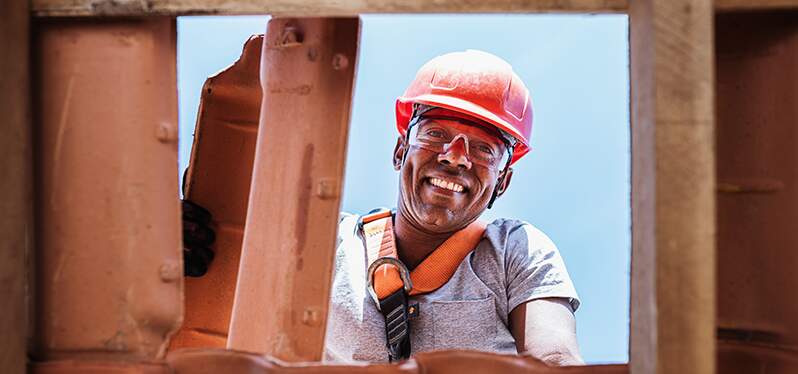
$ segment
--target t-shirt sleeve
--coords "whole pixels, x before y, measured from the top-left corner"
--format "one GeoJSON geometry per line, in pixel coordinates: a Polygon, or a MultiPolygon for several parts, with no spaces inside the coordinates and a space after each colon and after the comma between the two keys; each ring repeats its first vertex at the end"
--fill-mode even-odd
{"type": "Polygon", "coordinates": [[[580,303],[577,294],[558,249],[549,237],[533,226],[527,223],[523,223],[512,230],[508,235],[505,255],[506,263],[508,306],[510,311],[520,304],[539,298],[558,297],[568,299],[574,311],[579,307],[580,303]]]}

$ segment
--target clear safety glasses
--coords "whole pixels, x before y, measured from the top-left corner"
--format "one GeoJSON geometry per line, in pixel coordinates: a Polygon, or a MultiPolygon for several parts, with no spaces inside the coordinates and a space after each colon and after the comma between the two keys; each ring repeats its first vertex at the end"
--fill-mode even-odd
{"type": "Polygon", "coordinates": [[[510,152],[505,142],[496,136],[480,133],[476,130],[467,133],[434,121],[422,121],[417,124],[412,125],[409,130],[408,138],[409,144],[433,152],[441,154],[449,150],[451,146],[462,146],[466,151],[466,155],[471,162],[490,168],[499,170],[506,165],[510,157],[510,152]]]}

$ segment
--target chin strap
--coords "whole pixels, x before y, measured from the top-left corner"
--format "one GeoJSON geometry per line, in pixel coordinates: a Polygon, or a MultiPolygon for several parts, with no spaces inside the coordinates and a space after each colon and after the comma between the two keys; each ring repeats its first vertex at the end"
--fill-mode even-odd
{"type": "Polygon", "coordinates": [[[498,197],[498,192],[508,173],[511,170],[510,165],[511,159],[512,161],[513,152],[512,152],[514,148],[508,147],[509,156],[506,164],[497,181],[496,187],[495,187],[490,200],[487,207],[489,209],[491,209],[495,201],[498,197]]]}

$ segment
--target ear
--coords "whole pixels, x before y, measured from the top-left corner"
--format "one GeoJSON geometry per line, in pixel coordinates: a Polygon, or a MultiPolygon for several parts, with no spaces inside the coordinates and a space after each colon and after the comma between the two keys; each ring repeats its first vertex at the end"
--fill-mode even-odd
{"type": "Polygon", "coordinates": [[[393,153],[393,162],[394,168],[397,172],[401,168],[406,150],[407,148],[404,136],[399,136],[393,153]]]}
{"type": "Polygon", "coordinates": [[[506,173],[497,186],[497,198],[503,195],[503,193],[508,189],[513,173],[513,169],[509,167],[506,173]]]}

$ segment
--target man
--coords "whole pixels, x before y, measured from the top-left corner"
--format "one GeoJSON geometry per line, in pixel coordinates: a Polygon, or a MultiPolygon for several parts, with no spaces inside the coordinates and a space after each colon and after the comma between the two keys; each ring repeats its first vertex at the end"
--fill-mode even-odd
{"type": "MultiPolygon", "coordinates": [[[[545,234],[524,222],[500,219],[486,226],[477,238],[476,248],[471,245],[453,267],[453,273],[438,289],[416,294],[398,290],[393,293],[405,299],[397,309],[378,307],[384,299],[374,297],[367,283],[375,276],[363,265],[372,263],[361,217],[345,214],[340,221],[335,270],[326,341],[326,360],[334,361],[402,359],[403,354],[442,349],[473,349],[504,353],[526,352],[553,365],[581,364],[575,334],[574,310],[580,305],[577,296],[557,249],[545,234]],[[409,336],[393,336],[403,322],[408,324],[409,336]],[[392,318],[391,312],[401,313],[403,309],[409,310],[407,320],[392,318]],[[396,341],[403,339],[405,347],[396,341]]],[[[399,135],[393,154],[393,166],[401,174],[396,212],[389,218],[392,234],[384,237],[393,238],[396,256],[402,262],[385,265],[414,271],[446,241],[462,230],[468,229],[491,204],[507,190],[512,176],[510,165],[527,153],[532,122],[532,109],[528,90],[506,62],[495,56],[480,51],[467,51],[439,56],[422,67],[404,95],[397,100],[396,112],[399,135]]]]}
{"type": "MultiPolygon", "coordinates": [[[[576,341],[574,312],[580,303],[559,253],[549,238],[528,223],[503,218],[486,225],[477,219],[508,188],[513,173],[510,166],[528,152],[532,125],[532,107],[527,88],[506,61],[484,52],[468,51],[441,55],[423,66],[403,96],[396,101],[396,113],[399,136],[393,154],[393,166],[400,173],[399,194],[395,211],[382,211],[362,216],[343,214],[339,224],[335,266],[325,345],[325,361],[398,361],[418,352],[446,349],[471,349],[502,353],[527,353],[553,365],[582,364],[576,341]]],[[[209,244],[213,235],[204,226],[210,218],[197,207],[184,203],[184,210],[200,219],[184,219],[187,245],[186,260],[186,275],[202,275],[213,255],[206,248],[189,242],[209,244]]]]}

